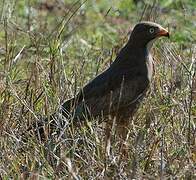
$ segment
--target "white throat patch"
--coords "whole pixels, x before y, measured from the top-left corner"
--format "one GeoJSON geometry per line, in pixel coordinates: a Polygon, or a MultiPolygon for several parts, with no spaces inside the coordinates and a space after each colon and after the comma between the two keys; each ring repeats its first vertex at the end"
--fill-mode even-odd
{"type": "Polygon", "coordinates": [[[156,38],[152,40],[147,43],[147,50],[149,53],[151,49],[153,44],[158,38],[156,38]]]}

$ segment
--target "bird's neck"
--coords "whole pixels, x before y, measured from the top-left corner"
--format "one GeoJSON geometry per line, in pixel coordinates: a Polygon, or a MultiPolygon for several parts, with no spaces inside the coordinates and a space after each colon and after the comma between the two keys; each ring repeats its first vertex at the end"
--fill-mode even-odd
{"type": "Polygon", "coordinates": [[[139,59],[143,60],[141,59],[145,59],[149,56],[150,52],[150,51],[152,47],[153,41],[152,43],[150,42],[146,44],[140,44],[136,42],[132,41],[130,41],[126,46],[128,47],[125,47],[130,54],[133,54],[139,57],[142,57],[139,59]]]}
{"type": "Polygon", "coordinates": [[[133,51],[139,52],[140,53],[144,53],[145,56],[148,56],[152,47],[153,43],[155,42],[157,38],[153,39],[152,40],[148,42],[136,40],[138,39],[131,36],[126,46],[128,47],[126,48],[133,49],[133,51]]]}
{"type": "Polygon", "coordinates": [[[132,68],[136,66],[143,68],[142,67],[146,68],[145,67],[146,61],[148,59],[149,53],[148,49],[146,47],[140,48],[131,47],[126,44],[124,48],[123,47],[115,60],[112,64],[111,67],[116,67],[117,69],[121,68],[126,69],[132,68]]]}
{"type": "Polygon", "coordinates": [[[121,50],[118,55],[116,59],[112,64],[113,67],[121,67],[120,65],[127,68],[135,66],[141,66],[139,67],[147,66],[144,64],[146,64],[149,58],[148,58],[150,55],[151,43],[149,46],[149,44],[144,45],[136,43],[133,41],[129,41],[121,50]]]}

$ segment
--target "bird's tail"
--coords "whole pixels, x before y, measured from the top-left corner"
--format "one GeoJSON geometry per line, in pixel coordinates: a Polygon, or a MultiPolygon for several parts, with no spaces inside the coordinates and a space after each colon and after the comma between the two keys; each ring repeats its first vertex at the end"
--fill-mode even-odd
{"type": "Polygon", "coordinates": [[[65,125],[66,119],[68,119],[70,117],[73,106],[74,98],[72,98],[63,103],[57,112],[54,113],[48,117],[44,118],[37,122],[36,122],[31,126],[27,129],[27,132],[33,132],[38,139],[42,141],[43,141],[50,136],[53,136],[54,134],[58,134],[61,128],[65,125]]]}

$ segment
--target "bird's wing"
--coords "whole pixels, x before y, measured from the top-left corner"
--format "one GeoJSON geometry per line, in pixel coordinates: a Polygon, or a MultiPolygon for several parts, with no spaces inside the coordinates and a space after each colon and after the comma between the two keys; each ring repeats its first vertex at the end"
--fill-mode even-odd
{"type": "Polygon", "coordinates": [[[112,114],[119,109],[122,109],[132,105],[139,101],[143,96],[145,93],[149,83],[148,80],[142,77],[137,77],[136,79],[128,81],[125,83],[122,82],[120,86],[118,86],[114,89],[108,92],[102,96],[98,98],[95,96],[93,96],[85,100],[84,103],[86,103],[89,108],[92,115],[96,116],[102,113],[104,114],[108,114],[112,113],[112,114]]]}
{"type": "Polygon", "coordinates": [[[66,117],[68,117],[69,112],[71,116],[73,116],[82,117],[84,113],[86,110],[85,105],[86,107],[86,102],[93,98],[97,100],[100,97],[104,96],[108,89],[110,78],[109,74],[109,69],[99,75],[94,79],[82,88],[81,90],[75,98],[70,99],[67,101],[63,103],[62,108],[63,115],[66,117]]]}
{"type": "MultiPolygon", "coordinates": [[[[78,96],[78,101],[75,105],[75,116],[80,118],[89,111],[92,116],[100,115],[102,113],[107,114],[111,111],[115,111],[118,106],[121,108],[127,106],[131,103],[137,100],[137,98],[141,96],[146,89],[149,83],[146,76],[137,73],[138,69],[133,67],[132,69],[109,69],[104,72],[98,76],[88,84],[82,89],[78,96]]],[[[66,102],[65,104],[62,106],[65,106],[66,102]]]]}

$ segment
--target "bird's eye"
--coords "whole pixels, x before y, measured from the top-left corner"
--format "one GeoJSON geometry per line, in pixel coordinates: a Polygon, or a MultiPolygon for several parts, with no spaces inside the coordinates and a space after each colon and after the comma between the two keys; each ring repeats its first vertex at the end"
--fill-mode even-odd
{"type": "Polygon", "coordinates": [[[152,35],[153,34],[155,30],[153,29],[155,28],[150,28],[149,31],[152,35]]]}

